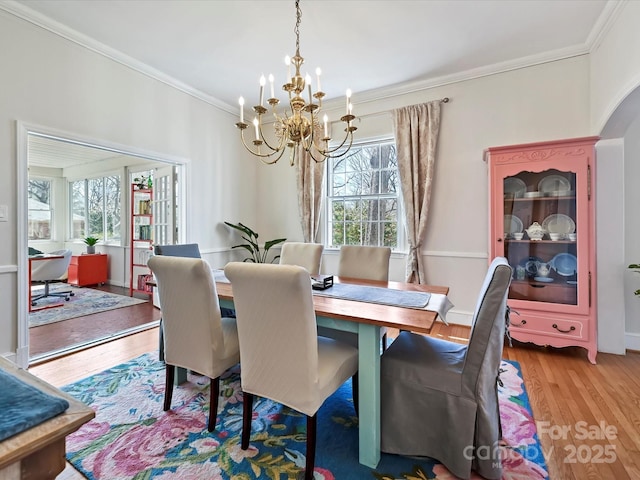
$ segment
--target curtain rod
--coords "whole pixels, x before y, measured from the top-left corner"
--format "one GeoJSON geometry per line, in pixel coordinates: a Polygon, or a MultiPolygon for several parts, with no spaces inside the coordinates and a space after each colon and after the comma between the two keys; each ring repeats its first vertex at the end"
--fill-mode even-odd
{"type": "MultiPolygon", "coordinates": [[[[382,111],[366,114],[360,115],[359,114],[357,118],[361,119],[362,118],[372,117],[386,115],[391,115],[391,111],[389,110],[384,110],[386,111],[382,111]]],[[[438,101],[441,103],[448,103],[452,100],[448,97],[444,97],[438,101]]]]}

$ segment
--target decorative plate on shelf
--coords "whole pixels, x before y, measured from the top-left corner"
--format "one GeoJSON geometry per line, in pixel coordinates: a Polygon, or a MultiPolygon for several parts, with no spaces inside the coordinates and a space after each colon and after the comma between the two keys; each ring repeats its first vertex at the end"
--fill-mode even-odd
{"type": "Polygon", "coordinates": [[[513,193],[515,198],[522,198],[527,189],[526,185],[524,181],[516,177],[508,177],[504,179],[503,186],[505,194],[509,193],[513,193]]]}
{"type": "Polygon", "coordinates": [[[538,185],[538,191],[543,192],[569,192],[571,189],[571,185],[568,179],[561,175],[554,174],[543,177],[539,182],[538,185]]]}
{"type": "Polygon", "coordinates": [[[560,253],[553,257],[553,258],[550,262],[551,266],[555,269],[558,274],[564,276],[571,276],[577,274],[577,259],[574,255],[567,253],[560,253]]]}
{"type": "Polygon", "coordinates": [[[547,233],[552,233],[565,234],[574,233],[576,227],[575,223],[569,216],[562,214],[552,214],[545,218],[542,223],[542,226],[547,233]]]}
{"type": "Polygon", "coordinates": [[[513,215],[504,215],[504,232],[508,234],[517,233],[523,232],[523,223],[517,216],[513,215]]]}

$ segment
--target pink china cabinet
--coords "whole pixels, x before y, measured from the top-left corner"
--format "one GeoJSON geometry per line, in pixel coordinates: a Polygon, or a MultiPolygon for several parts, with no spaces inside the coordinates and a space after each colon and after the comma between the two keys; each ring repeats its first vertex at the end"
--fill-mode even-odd
{"type": "Polygon", "coordinates": [[[577,346],[586,348],[589,362],[595,364],[597,351],[595,227],[595,146],[598,136],[555,141],[489,148],[485,154],[489,169],[490,222],[489,242],[491,258],[502,255],[507,258],[514,272],[508,298],[511,314],[510,334],[515,340],[556,347],[577,346]]]}

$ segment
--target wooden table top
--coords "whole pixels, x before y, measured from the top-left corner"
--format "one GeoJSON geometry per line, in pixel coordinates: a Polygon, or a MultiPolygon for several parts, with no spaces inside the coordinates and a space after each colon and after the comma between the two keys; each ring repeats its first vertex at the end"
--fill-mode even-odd
{"type": "MultiPolygon", "coordinates": [[[[437,313],[431,310],[417,309],[386,305],[314,295],[313,298],[316,315],[327,317],[394,328],[422,333],[429,333],[437,317],[437,313]]],[[[410,291],[448,295],[449,287],[389,281],[375,281],[340,277],[334,276],[334,283],[345,283],[410,291]]],[[[233,301],[233,295],[231,284],[224,282],[215,282],[219,298],[233,301]]]]}
{"type": "Polygon", "coordinates": [[[24,370],[20,369],[13,363],[0,356],[0,368],[28,384],[36,387],[49,394],[64,398],[69,402],[69,408],[63,413],[25,431],[8,438],[0,443],[0,470],[5,467],[24,458],[58,440],[63,439],[69,434],[75,431],[88,421],[95,417],[95,413],[91,408],[67,394],[52,386],[24,370]]]}

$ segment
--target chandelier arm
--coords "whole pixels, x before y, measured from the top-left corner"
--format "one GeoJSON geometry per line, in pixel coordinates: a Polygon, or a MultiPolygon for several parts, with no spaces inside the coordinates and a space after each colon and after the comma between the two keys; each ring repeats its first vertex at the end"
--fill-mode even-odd
{"type": "Polygon", "coordinates": [[[267,140],[263,133],[262,123],[260,121],[259,126],[259,133],[260,137],[266,146],[270,149],[275,152],[278,152],[285,147],[286,142],[286,138],[284,137],[280,140],[280,144],[276,147],[273,147],[267,140]]]}
{"type": "Polygon", "coordinates": [[[262,153],[258,150],[254,150],[248,146],[244,138],[243,130],[241,132],[241,136],[242,142],[247,151],[253,155],[259,157],[262,162],[266,164],[273,164],[277,162],[282,156],[285,150],[283,147],[277,150],[273,149],[270,153],[266,154],[262,153]],[[275,159],[269,161],[264,159],[270,158],[274,155],[279,154],[275,159]]]}
{"type": "Polygon", "coordinates": [[[330,158],[339,158],[350,149],[353,142],[353,131],[348,131],[345,136],[341,143],[333,148],[321,149],[317,144],[313,144],[314,148],[323,154],[323,156],[330,158]],[[332,154],[339,150],[346,144],[347,140],[349,140],[349,146],[343,154],[335,156],[332,156],[332,154]]]}

